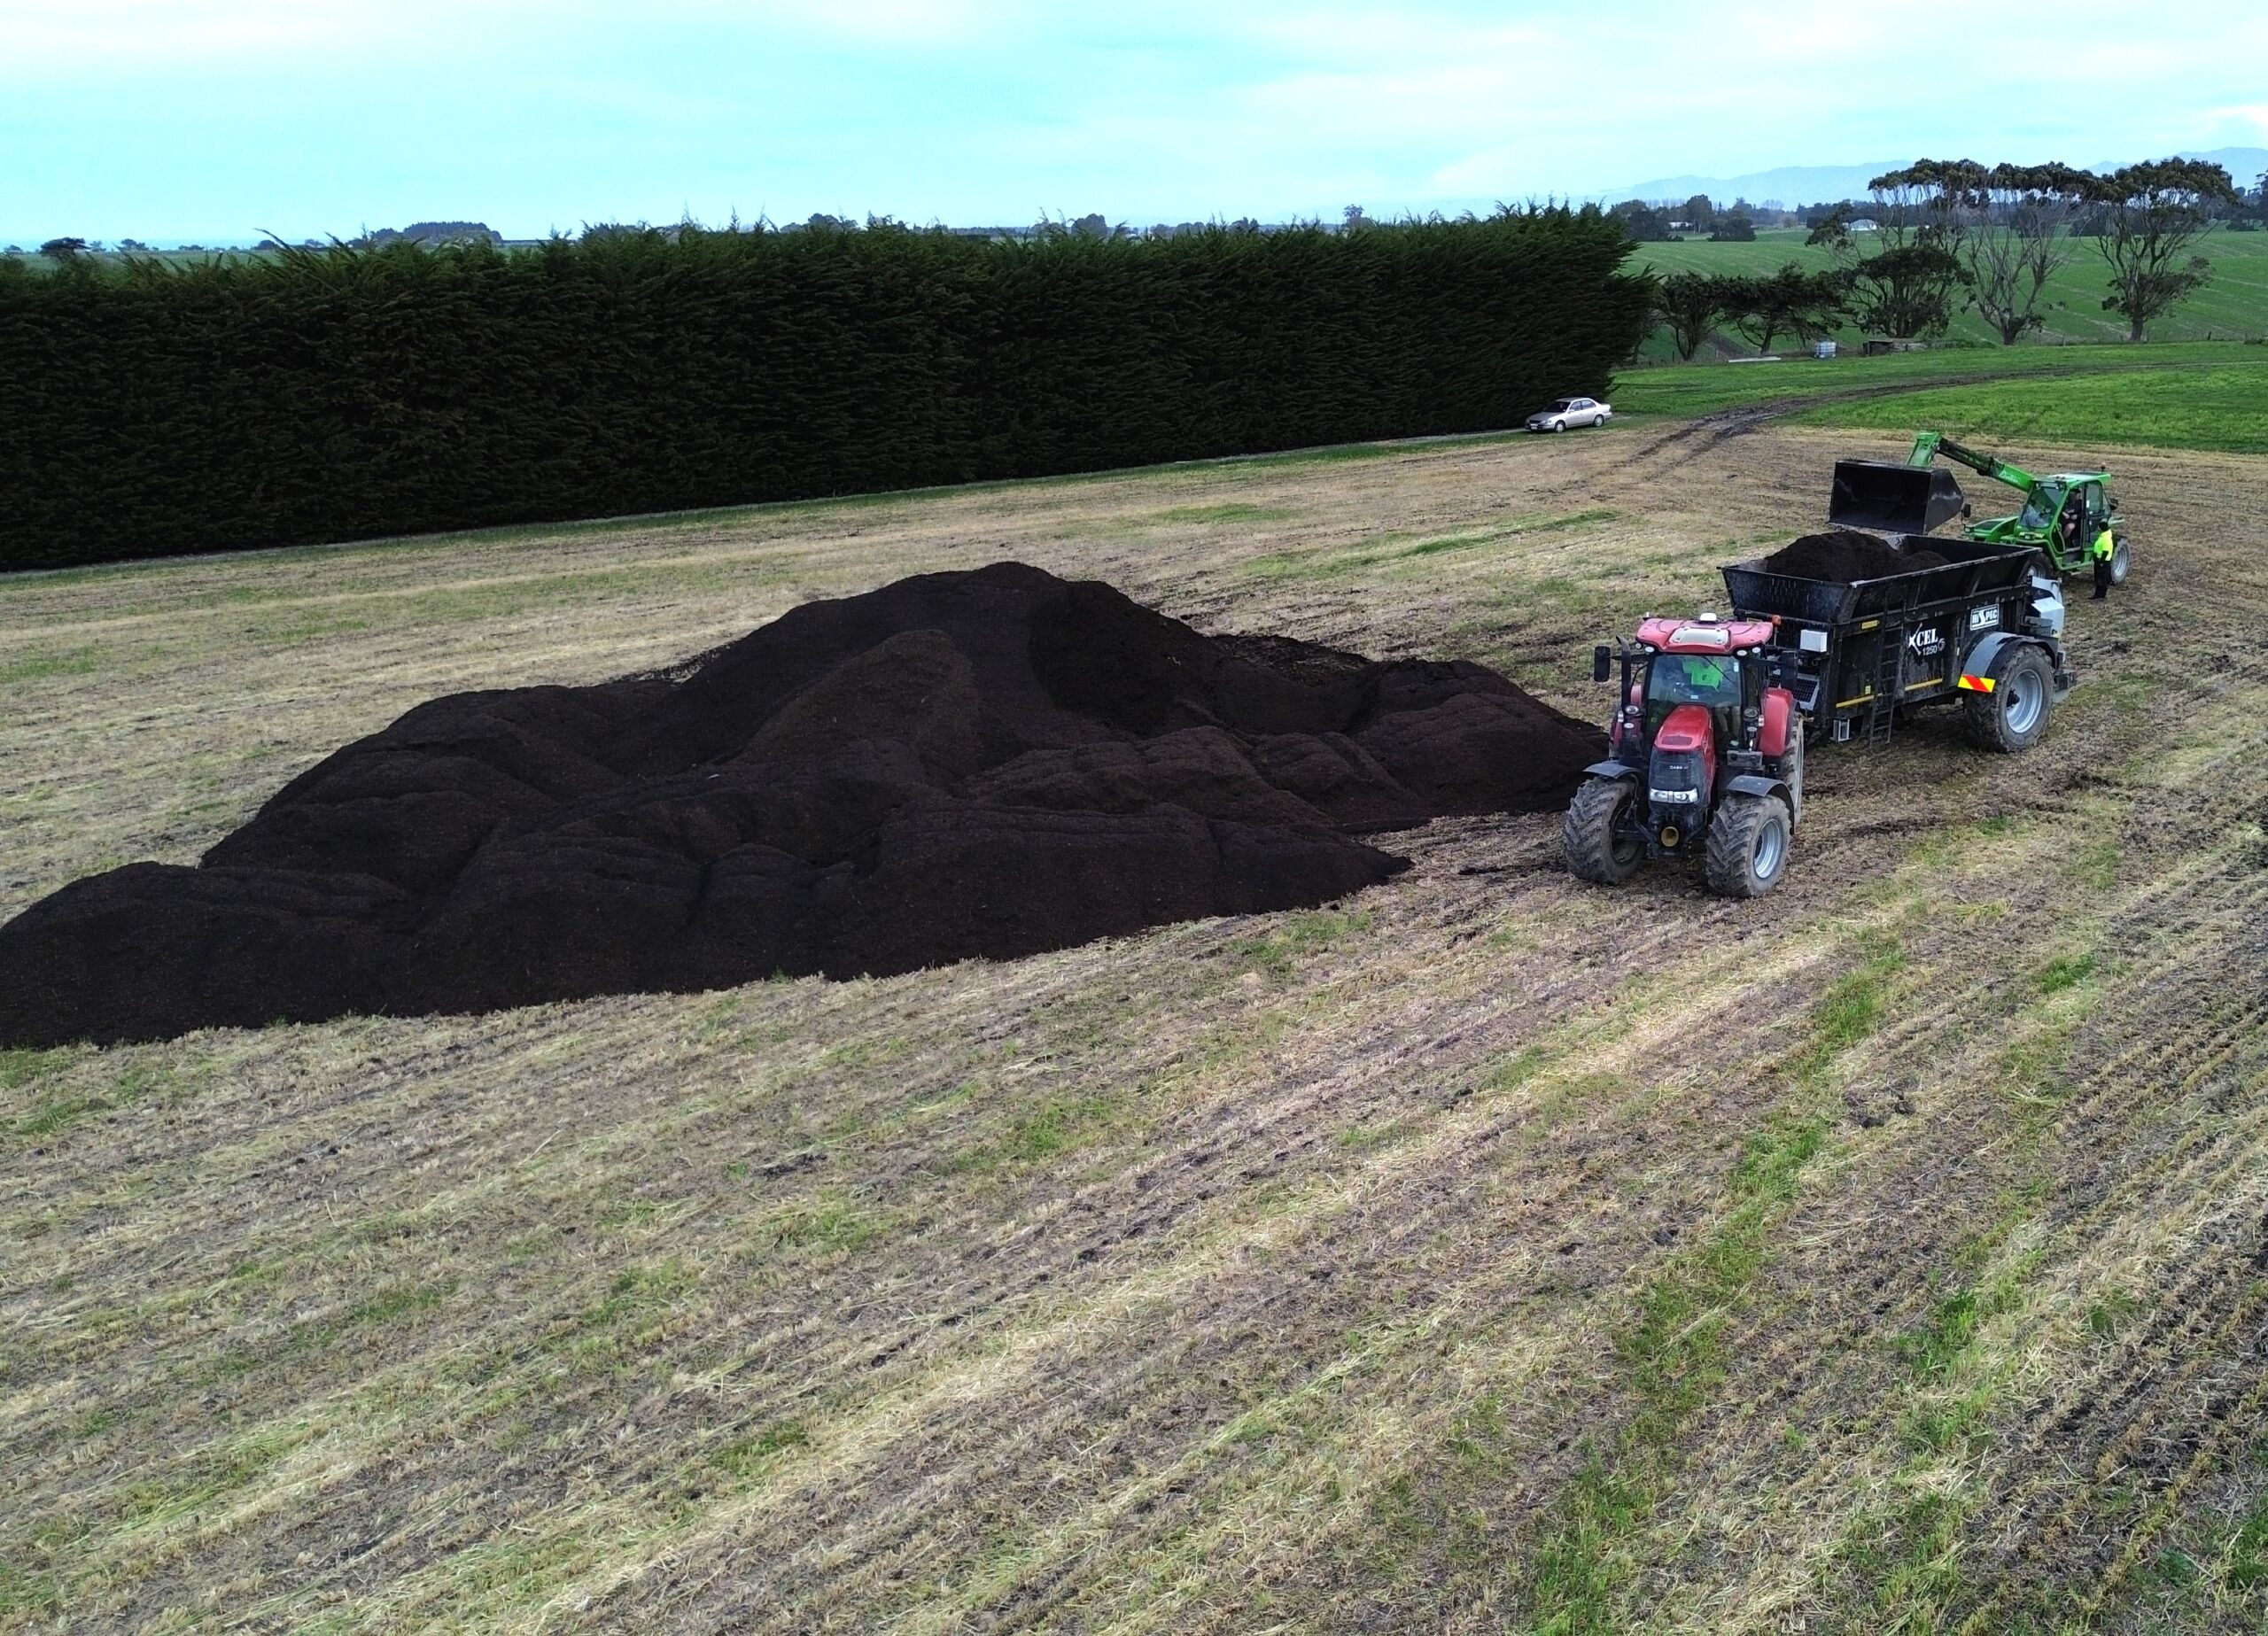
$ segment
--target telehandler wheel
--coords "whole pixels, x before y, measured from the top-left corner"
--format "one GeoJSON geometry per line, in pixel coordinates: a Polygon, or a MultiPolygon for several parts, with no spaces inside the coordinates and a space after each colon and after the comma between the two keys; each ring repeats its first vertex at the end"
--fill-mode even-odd
{"type": "Polygon", "coordinates": [[[1629,779],[1593,778],[1581,786],[1571,802],[1563,827],[1563,843],[1570,871],[1578,878],[1598,884],[1619,885],[1629,880],[1644,859],[1645,843],[1638,831],[1637,786],[1629,779]]]}
{"type": "Polygon", "coordinates": [[[2125,585],[2131,571],[2131,556],[2127,544],[2123,536],[2114,535],[2114,548],[2110,560],[2110,579],[2114,586],[2125,585]]]}
{"type": "Polygon", "coordinates": [[[1792,826],[1786,804],[1776,796],[1731,795],[1723,800],[1708,829],[1705,865],[1709,888],[1720,896],[1753,899],[1771,891],[1783,875],[1792,838],[1792,826]]]}
{"type": "Polygon", "coordinates": [[[2013,754],[2031,748],[2044,735],[2052,709],[2054,689],[2052,671],[2046,655],[2037,647],[2027,647],[2011,655],[1992,692],[1969,694],[1964,704],[1971,736],[1979,746],[1992,752],[2013,754]]]}

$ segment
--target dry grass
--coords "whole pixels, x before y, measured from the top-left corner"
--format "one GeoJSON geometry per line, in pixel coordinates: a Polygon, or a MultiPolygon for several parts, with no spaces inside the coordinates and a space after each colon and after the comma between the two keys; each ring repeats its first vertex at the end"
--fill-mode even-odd
{"type": "MultiPolygon", "coordinates": [[[[0,1626],[860,1630],[2257,1628],[2268,1578],[2258,1437],[2268,1257],[2268,839],[2264,839],[2268,524],[2225,508],[2268,481],[2268,461],[2117,454],[2140,565],[2128,593],[2074,613],[2082,689],[2039,754],[1987,761],[1938,720],[1876,756],[1821,753],[1794,879],[1761,905],[1728,905],[1668,872],[1604,894],[1563,875],[1551,818],[1448,821],[1405,838],[1411,873],[1332,910],[1188,925],[1014,964],[439,1019],[208,1033],[162,1046],[1,1057],[0,1626]]],[[[713,645],[802,600],[1007,556],[1109,580],[1200,624],[1489,661],[1588,715],[1587,646],[1643,611],[1713,601],[1713,563],[1805,526],[1845,435],[1682,428],[1189,469],[936,495],[0,581],[0,915],[87,871],[143,856],[187,862],[325,751],[440,690],[602,678],[713,645]]]]}

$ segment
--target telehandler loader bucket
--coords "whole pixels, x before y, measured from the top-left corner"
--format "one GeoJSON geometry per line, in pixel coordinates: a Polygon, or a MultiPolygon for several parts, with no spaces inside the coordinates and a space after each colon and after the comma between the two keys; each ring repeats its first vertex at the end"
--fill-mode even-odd
{"type": "Polygon", "coordinates": [[[1899,463],[1848,460],[1835,464],[1829,513],[1830,524],[1891,534],[1924,535],[1961,513],[1964,497],[1952,472],[1936,468],[1918,468],[1899,463]]]}

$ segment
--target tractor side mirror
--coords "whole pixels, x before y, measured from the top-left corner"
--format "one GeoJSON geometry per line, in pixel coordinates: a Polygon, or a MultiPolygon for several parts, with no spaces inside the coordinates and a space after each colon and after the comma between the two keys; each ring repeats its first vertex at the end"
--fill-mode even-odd
{"type": "Polygon", "coordinates": [[[1595,647],[1593,655],[1592,678],[1595,683],[1605,683],[1610,679],[1612,654],[1609,647],[1602,644],[1595,647]]]}

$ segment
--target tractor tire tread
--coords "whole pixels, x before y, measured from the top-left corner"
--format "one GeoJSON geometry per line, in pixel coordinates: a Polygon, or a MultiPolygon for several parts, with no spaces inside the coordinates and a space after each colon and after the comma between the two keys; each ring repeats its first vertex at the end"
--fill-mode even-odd
{"type": "Polygon", "coordinates": [[[1581,785],[1571,800],[1563,827],[1563,845],[1570,872],[1579,879],[1602,885],[1619,885],[1635,873],[1643,856],[1625,865],[1616,860],[1613,841],[1613,819],[1621,802],[1635,797],[1630,781],[1593,777],[1581,785]]]}
{"type": "Polygon", "coordinates": [[[1710,890],[1720,896],[1747,899],[1759,897],[1771,890],[1786,873],[1788,851],[1792,841],[1793,825],[1786,803],[1776,796],[1728,795],[1708,827],[1705,867],[1710,890]],[[1781,826],[1781,847],[1776,865],[1770,875],[1759,878],[1754,869],[1758,837],[1767,824],[1775,821],[1781,826]]]}

